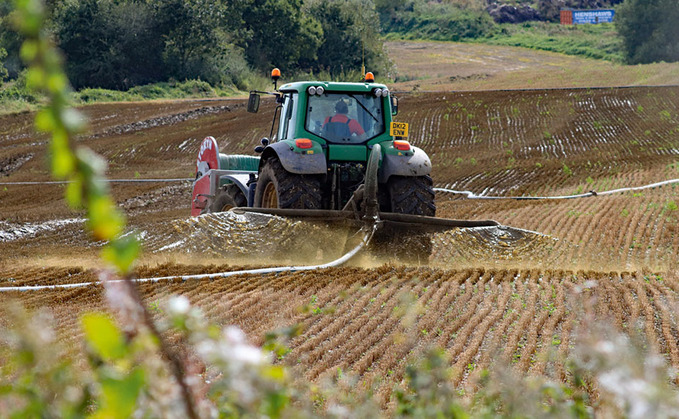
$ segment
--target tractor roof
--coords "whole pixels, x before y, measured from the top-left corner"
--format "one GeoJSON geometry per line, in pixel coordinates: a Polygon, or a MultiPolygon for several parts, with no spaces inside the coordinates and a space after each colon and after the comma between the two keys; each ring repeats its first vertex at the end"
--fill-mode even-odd
{"type": "Polygon", "coordinates": [[[355,83],[343,82],[334,82],[312,81],[305,81],[301,82],[288,83],[280,87],[279,91],[284,92],[300,92],[304,91],[311,86],[323,86],[326,91],[358,92],[356,93],[371,92],[374,88],[379,88],[383,89],[387,87],[383,84],[375,83],[359,82],[355,83]]]}

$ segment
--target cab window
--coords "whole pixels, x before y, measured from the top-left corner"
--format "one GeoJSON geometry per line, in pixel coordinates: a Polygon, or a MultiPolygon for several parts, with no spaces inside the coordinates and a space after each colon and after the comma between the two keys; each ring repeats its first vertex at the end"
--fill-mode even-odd
{"type": "Polygon", "coordinates": [[[371,94],[327,92],[321,95],[310,95],[306,112],[305,130],[333,143],[356,144],[365,142],[385,132],[382,98],[378,98],[371,94]]]}
{"type": "Polygon", "coordinates": [[[281,140],[294,138],[294,134],[297,116],[298,100],[298,93],[288,93],[284,95],[284,100],[281,112],[281,118],[278,131],[278,139],[281,140]]]}

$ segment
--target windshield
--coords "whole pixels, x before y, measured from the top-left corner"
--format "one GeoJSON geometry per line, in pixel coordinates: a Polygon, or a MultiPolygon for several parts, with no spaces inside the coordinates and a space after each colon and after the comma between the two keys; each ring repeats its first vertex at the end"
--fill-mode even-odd
{"type": "Polygon", "coordinates": [[[330,93],[309,96],[305,129],[310,132],[330,142],[348,144],[362,143],[381,134],[385,131],[382,99],[371,94],[351,93],[330,93]]]}

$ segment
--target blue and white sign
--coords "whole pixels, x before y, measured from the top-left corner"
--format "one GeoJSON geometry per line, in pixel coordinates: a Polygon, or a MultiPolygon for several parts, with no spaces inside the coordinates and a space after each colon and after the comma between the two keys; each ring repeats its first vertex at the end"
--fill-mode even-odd
{"type": "Polygon", "coordinates": [[[599,10],[572,10],[573,24],[589,24],[608,23],[613,22],[613,19],[615,12],[613,9],[603,9],[599,10]]]}

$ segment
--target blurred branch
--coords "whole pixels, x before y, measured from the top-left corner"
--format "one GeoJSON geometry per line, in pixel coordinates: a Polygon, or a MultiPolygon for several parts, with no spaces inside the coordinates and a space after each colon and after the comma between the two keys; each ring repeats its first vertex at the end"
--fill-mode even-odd
{"type": "MultiPolygon", "coordinates": [[[[57,179],[70,181],[65,195],[69,205],[74,208],[83,208],[87,211],[88,227],[95,240],[108,242],[102,252],[102,257],[112,263],[121,275],[127,275],[138,254],[138,244],[134,236],[121,237],[125,227],[125,217],[117,207],[109,192],[108,184],[105,180],[106,161],[87,148],[75,148],[72,142],[73,137],[85,129],[85,117],[70,107],[70,84],[63,70],[62,58],[58,50],[53,46],[46,27],[46,9],[42,0],[16,0],[15,26],[25,39],[21,49],[21,56],[28,66],[27,85],[32,90],[44,92],[49,100],[48,105],[36,115],[35,122],[37,130],[50,134],[52,138],[50,145],[52,174],[57,179]]],[[[160,351],[169,360],[172,372],[181,389],[188,418],[197,418],[194,402],[187,384],[181,359],[172,352],[154,324],[134,284],[130,281],[126,281],[129,293],[143,312],[144,323],[160,343],[160,351]]]]}

